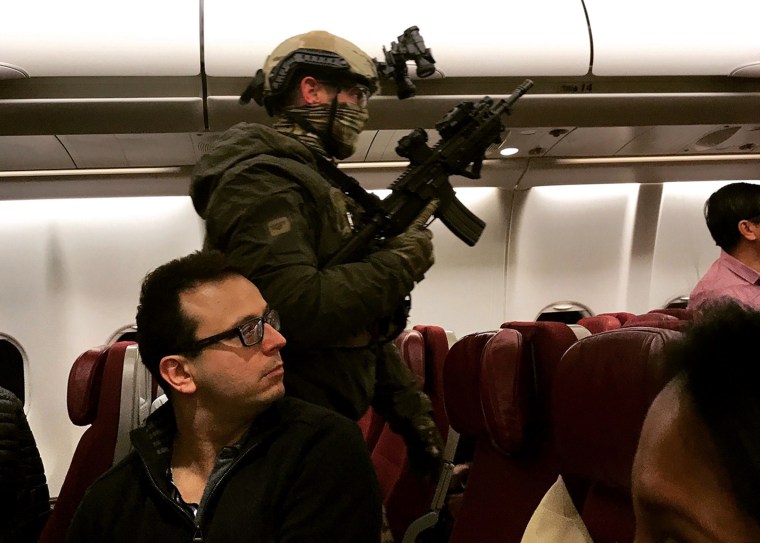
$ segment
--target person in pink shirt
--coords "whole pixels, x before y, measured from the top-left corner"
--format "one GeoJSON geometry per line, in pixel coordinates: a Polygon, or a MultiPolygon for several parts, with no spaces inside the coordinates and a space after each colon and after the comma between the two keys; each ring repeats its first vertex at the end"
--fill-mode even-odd
{"type": "Polygon", "coordinates": [[[721,249],[720,254],[690,293],[688,309],[700,310],[708,303],[723,298],[732,298],[754,309],[760,309],[760,185],[742,182],[737,182],[725,186],[713,193],[706,202],[704,212],[707,225],[712,237],[721,249]]]}

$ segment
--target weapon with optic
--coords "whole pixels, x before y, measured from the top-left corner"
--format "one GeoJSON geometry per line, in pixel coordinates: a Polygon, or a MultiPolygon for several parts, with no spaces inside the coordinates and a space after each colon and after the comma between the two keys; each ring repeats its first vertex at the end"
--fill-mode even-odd
{"type": "Polygon", "coordinates": [[[362,221],[365,226],[360,230],[327,262],[328,266],[355,260],[375,240],[380,240],[402,234],[433,199],[439,200],[439,204],[433,216],[440,219],[452,233],[470,246],[475,246],[486,224],[458,200],[448,176],[458,175],[471,179],[479,178],[486,150],[492,145],[500,143],[504,127],[502,116],[510,113],[517,100],[533,86],[533,82],[527,78],[505,99],[495,100],[487,96],[476,102],[461,102],[434,125],[441,138],[433,148],[427,145],[428,135],[423,129],[417,128],[398,142],[396,152],[410,161],[409,167],[390,185],[391,194],[368,209],[362,221]]]}

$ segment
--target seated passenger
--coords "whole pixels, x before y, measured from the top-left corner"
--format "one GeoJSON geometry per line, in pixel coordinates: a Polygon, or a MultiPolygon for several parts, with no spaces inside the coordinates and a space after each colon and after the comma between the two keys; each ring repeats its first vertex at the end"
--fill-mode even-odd
{"type": "Polygon", "coordinates": [[[378,483],[361,433],[356,423],[332,411],[285,396],[280,351],[286,342],[279,330],[277,310],[269,307],[257,288],[218,253],[198,252],[170,262],[146,275],[137,312],[138,343],[142,360],[170,399],[150,416],[144,426],[132,431],[133,452],[90,487],[72,522],[67,538],[68,542],[148,542],[159,541],[250,542],[379,542],[381,526],[381,501],[378,483]]]}
{"type": "Polygon", "coordinates": [[[760,185],[740,182],[726,185],[711,195],[705,204],[704,214],[708,228],[717,245],[721,248],[720,256],[710,267],[691,292],[688,305],[688,309],[699,309],[707,302],[725,297],[733,298],[755,309],[760,309],[760,185]]]}
{"type": "Polygon", "coordinates": [[[657,396],[647,414],[634,463],[632,487],[637,526],[635,543],[741,543],[760,541],[760,404],[760,365],[750,353],[757,352],[757,339],[760,335],[760,313],[730,301],[705,310],[701,318],[667,352],[675,377],[657,396]]]}
{"type": "Polygon", "coordinates": [[[0,542],[27,543],[36,542],[50,510],[48,488],[40,455],[23,409],[21,401],[11,392],[0,386],[0,542]]]}

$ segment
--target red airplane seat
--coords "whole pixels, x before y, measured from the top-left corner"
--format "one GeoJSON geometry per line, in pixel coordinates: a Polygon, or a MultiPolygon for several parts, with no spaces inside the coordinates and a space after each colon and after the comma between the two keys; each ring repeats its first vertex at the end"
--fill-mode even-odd
{"type": "Polygon", "coordinates": [[[605,332],[608,330],[617,330],[621,325],[620,321],[611,315],[595,315],[592,317],[584,317],[577,322],[582,326],[585,326],[593,334],[597,334],[600,332],[605,332]]]}
{"type": "Polygon", "coordinates": [[[665,344],[681,335],[677,331],[659,328],[624,327],[620,329],[597,333],[581,340],[568,349],[557,368],[552,393],[552,414],[555,433],[555,448],[563,478],[594,543],[632,543],[634,534],[634,518],[631,499],[631,474],[633,460],[644,418],[650,404],[666,381],[661,353],[665,344]]]}
{"type": "Polygon", "coordinates": [[[148,417],[156,391],[152,378],[140,361],[136,343],[131,341],[122,341],[88,350],[77,358],[70,371],[67,389],[67,407],[70,420],[77,426],[89,426],[80,439],[53,509],[40,537],[40,543],[58,543],[63,541],[70,522],[87,488],[103,473],[129,453],[131,447],[129,432],[148,417]]]}
{"type": "Polygon", "coordinates": [[[77,426],[91,425],[81,437],[76,449],[51,515],[41,534],[40,543],[62,542],[69,524],[86,490],[95,479],[110,468],[113,464],[118,432],[121,398],[121,390],[124,350],[130,342],[123,342],[108,346],[101,346],[88,350],[77,358],[70,371],[67,392],[67,403],[69,418],[77,426]]]}
{"type": "Polygon", "coordinates": [[[681,319],[673,315],[654,312],[656,313],[646,313],[634,316],[630,318],[624,323],[622,327],[654,327],[675,330],[681,330],[689,324],[688,320],[681,319]]]}
{"type": "Polygon", "coordinates": [[[424,339],[425,353],[425,385],[424,389],[431,401],[433,409],[433,418],[444,441],[448,440],[449,422],[445,409],[443,375],[445,360],[449,350],[449,345],[447,333],[442,327],[433,325],[416,325],[412,328],[421,333],[424,339]]]}
{"type": "Polygon", "coordinates": [[[549,321],[505,323],[499,332],[467,336],[454,345],[446,363],[446,404],[453,428],[462,434],[476,436],[476,445],[465,488],[454,522],[449,543],[519,543],[528,522],[545,493],[557,479],[559,470],[553,455],[548,403],[555,366],[566,349],[577,340],[567,324],[549,321]],[[457,344],[465,342],[460,349],[457,344]]]}
{"type": "Polygon", "coordinates": [[[385,423],[385,420],[370,406],[363,416],[359,419],[358,424],[370,452],[372,452],[376,444],[385,423]]]}

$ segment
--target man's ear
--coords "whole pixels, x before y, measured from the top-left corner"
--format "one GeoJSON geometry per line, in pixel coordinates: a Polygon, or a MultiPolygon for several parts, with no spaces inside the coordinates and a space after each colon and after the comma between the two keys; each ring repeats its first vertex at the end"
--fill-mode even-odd
{"type": "Polygon", "coordinates": [[[301,79],[300,86],[300,94],[304,104],[309,105],[315,105],[323,102],[323,95],[325,92],[323,85],[312,76],[306,76],[301,79]]]}
{"type": "Polygon", "coordinates": [[[738,222],[738,229],[742,237],[750,241],[754,241],[759,239],[758,234],[760,231],[760,226],[757,225],[748,220],[745,219],[738,222]]]}
{"type": "Polygon", "coordinates": [[[181,355],[170,355],[161,359],[159,363],[159,370],[162,377],[169,386],[181,394],[191,394],[195,392],[197,388],[193,375],[190,368],[190,361],[185,357],[181,355]]]}

